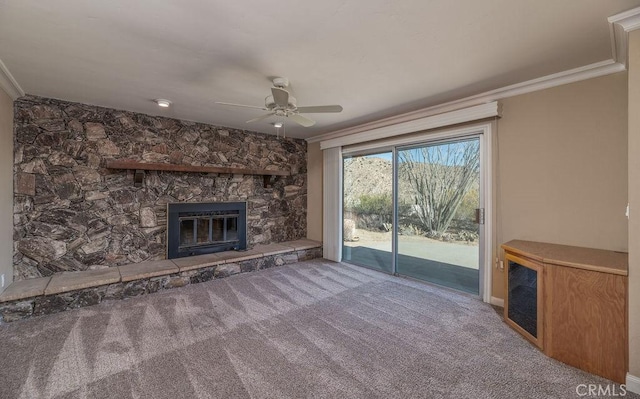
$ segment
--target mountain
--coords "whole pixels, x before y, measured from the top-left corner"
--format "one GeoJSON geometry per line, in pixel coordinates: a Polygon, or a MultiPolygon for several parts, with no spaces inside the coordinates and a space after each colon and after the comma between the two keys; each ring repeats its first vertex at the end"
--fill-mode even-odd
{"type": "Polygon", "coordinates": [[[344,160],[344,184],[345,206],[350,206],[363,195],[378,195],[387,194],[391,195],[392,191],[392,162],[386,159],[366,156],[368,157],[356,157],[344,160]]]}

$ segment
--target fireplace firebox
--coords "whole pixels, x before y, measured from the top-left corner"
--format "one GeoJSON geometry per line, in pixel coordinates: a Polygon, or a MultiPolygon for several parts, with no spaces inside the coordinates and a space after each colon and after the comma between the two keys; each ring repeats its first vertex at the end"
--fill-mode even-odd
{"type": "Polygon", "coordinates": [[[168,203],[167,234],[167,258],[170,259],[230,250],[241,250],[246,249],[246,202],[217,202],[215,203],[168,203]]]}

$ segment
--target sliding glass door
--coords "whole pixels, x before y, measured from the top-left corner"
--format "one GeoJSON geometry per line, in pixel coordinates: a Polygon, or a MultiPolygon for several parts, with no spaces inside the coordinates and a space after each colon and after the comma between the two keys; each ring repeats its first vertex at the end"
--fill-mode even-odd
{"type": "Polygon", "coordinates": [[[390,151],[343,156],[343,261],[390,273],[427,281],[477,295],[481,293],[480,282],[483,274],[480,260],[482,233],[480,225],[483,221],[481,171],[481,136],[474,135],[394,147],[390,151]]]}
{"type": "Polygon", "coordinates": [[[393,273],[392,266],[393,261],[392,252],[393,199],[393,165],[391,152],[385,152],[360,156],[344,157],[343,166],[343,261],[390,273],[393,273]]]}
{"type": "Polygon", "coordinates": [[[480,206],[480,162],[479,137],[462,140],[401,148],[397,150],[398,173],[398,229],[396,270],[398,274],[409,276],[475,294],[479,294],[479,226],[476,219],[476,211],[480,206]]]}

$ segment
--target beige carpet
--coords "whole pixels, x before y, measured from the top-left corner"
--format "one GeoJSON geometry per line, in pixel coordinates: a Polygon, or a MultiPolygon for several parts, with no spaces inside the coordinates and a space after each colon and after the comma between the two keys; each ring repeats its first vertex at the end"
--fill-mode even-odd
{"type": "Polygon", "coordinates": [[[545,357],[504,324],[493,308],[475,299],[435,287],[347,265],[317,260],[221,279],[123,301],[108,302],[95,306],[0,326],[0,398],[323,398],[576,398],[576,385],[611,383],[545,357]]]}

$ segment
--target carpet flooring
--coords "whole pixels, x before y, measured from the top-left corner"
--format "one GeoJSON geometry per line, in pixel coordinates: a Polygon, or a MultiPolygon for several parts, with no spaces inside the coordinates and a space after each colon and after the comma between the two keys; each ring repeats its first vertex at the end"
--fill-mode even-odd
{"type": "Polygon", "coordinates": [[[508,327],[494,308],[464,294],[350,265],[316,260],[235,276],[121,301],[112,301],[89,307],[0,326],[0,398],[440,398],[577,398],[576,387],[580,384],[613,384],[607,381],[547,358],[508,327]]]}

